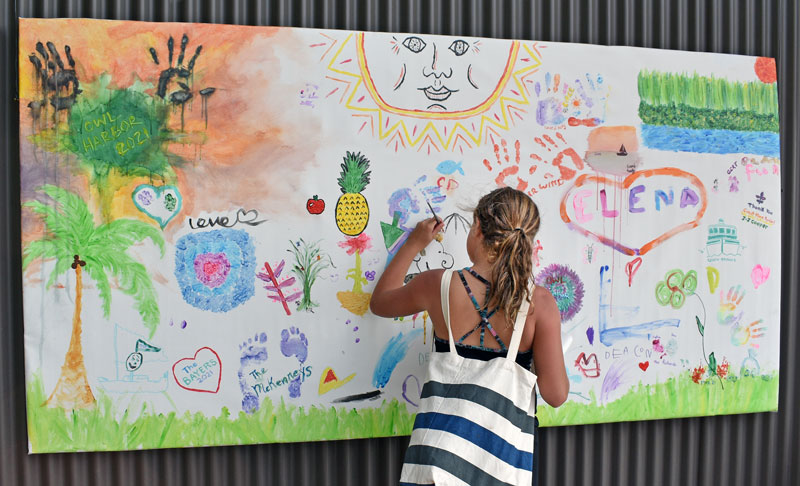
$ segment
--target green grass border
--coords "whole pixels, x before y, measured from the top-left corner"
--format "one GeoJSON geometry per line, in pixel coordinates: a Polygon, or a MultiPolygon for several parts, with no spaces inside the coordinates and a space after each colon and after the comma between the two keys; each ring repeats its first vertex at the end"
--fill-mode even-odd
{"type": "Polygon", "coordinates": [[[731,376],[724,380],[724,390],[717,381],[694,383],[688,370],[675,377],[671,377],[663,383],[650,385],[639,384],[617,399],[605,405],[600,405],[595,395],[591,393],[589,403],[570,401],[555,409],[546,405],[540,406],[537,414],[542,426],[553,426],[675,418],[773,411],[777,410],[779,381],[777,372],[768,375],[739,377],[731,376]]]}
{"type": "Polygon", "coordinates": [[[268,398],[263,401],[259,410],[252,414],[240,412],[234,416],[224,407],[218,417],[209,417],[201,413],[154,413],[145,403],[136,418],[131,418],[126,410],[118,421],[113,400],[101,391],[94,409],[66,412],[62,409],[42,406],[46,398],[40,377],[34,375],[27,387],[28,434],[32,453],[90,451],[106,451],[252,444],[282,442],[296,442],[407,435],[411,433],[414,417],[404,404],[395,399],[382,402],[378,407],[357,409],[333,407],[329,408],[301,407],[285,403],[273,404],[268,398]]]}
{"type": "MultiPolygon", "coordinates": [[[[209,417],[199,413],[155,413],[145,404],[134,419],[125,411],[118,421],[113,399],[101,392],[95,409],[66,412],[61,409],[42,406],[46,398],[40,376],[33,376],[27,387],[28,432],[32,453],[90,451],[107,451],[330,440],[410,435],[415,417],[399,400],[383,401],[378,407],[361,409],[302,407],[265,400],[258,411],[252,414],[241,412],[233,416],[225,407],[217,417],[209,417]]],[[[570,401],[555,409],[546,405],[540,405],[538,415],[542,426],[554,426],[772,411],[777,410],[779,381],[777,373],[761,376],[730,377],[724,381],[725,390],[717,382],[693,383],[688,371],[663,383],[651,385],[639,384],[614,401],[601,406],[593,394],[589,403],[570,401]]]]}

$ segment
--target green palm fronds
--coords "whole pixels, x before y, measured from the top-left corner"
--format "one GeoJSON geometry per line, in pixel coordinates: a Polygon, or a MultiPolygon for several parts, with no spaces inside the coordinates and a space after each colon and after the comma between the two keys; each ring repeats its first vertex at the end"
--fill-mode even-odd
{"type": "Polygon", "coordinates": [[[47,283],[48,287],[55,283],[56,279],[70,269],[75,255],[86,261],[85,271],[96,283],[103,305],[104,317],[109,318],[111,302],[111,287],[109,276],[116,278],[120,291],[133,297],[142,320],[152,336],[159,322],[160,316],[156,293],[146,267],[125,253],[133,245],[148,239],[159,248],[162,257],[165,251],[163,238],[154,226],[132,219],[120,219],[96,226],[93,216],[85,202],[77,195],[54,185],[45,185],[39,189],[56,202],[56,206],[50,206],[38,201],[27,201],[23,206],[31,209],[45,224],[45,236],[29,243],[23,250],[23,269],[27,268],[32,261],[40,259],[57,261],[47,283]]]}

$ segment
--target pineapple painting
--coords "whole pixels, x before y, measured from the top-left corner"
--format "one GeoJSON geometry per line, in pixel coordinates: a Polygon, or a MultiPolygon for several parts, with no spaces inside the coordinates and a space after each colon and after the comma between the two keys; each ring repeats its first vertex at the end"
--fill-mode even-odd
{"type": "Polygon", "coordinates": [[[362,233],[367,225],[369,217],[369,209],[366,198],[361,193],[370,181],[369,160],[360,153],[352,153],[348,151],[341,166],[342,170],[337,181],[343,194],[338,199],[335,212],[337,226],[342,233],[349,236],[356,236],[362,233]]]}

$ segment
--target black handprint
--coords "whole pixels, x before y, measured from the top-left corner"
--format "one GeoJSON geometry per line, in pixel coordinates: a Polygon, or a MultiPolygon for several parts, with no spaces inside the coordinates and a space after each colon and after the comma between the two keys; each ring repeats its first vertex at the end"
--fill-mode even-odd
{"type": "Polygon", "coordinates": [[[36,49],[41,59],[34,53],[30,54],[29,59],[36,69],[36,74],[41,83],[43,95],[42,100],[32,101],[27,105],[32,109],[34,118],[37,119],[41,113],[42,108],[49,102],[55,109],[55,113],[61,110],[67,110],[71,108],[80,92],[79,83],[75,70],[75,62],[71,54],[70,45],[65,45],[64,50],[70,68],[66,69],[54,43],[47,41],[47,50],[41,42],[37,42],[36,49]]]}
{"type": "MultiPolygon", "coordinates": [[[[184,123],[183,114],[185,103],[193,97],[191,89],[185,81],[189,79],[192,75],[195,63],[202,50],[202,45],[198,45],[192,57],[184,68],[183,64],[189,37],[184,33],[181,39],[180,53],[176,64],[173,68],[174,40],[171,35],[167,43],[169,67],[163,70],[160,74],[156,94],[163,99],[165,99],[169,85],[174,79],[180,89],[173,91],[169,94],[169,101],[175,105],[180,105],[182,110],[181,115],[181,129],[183,130],[184,123]],[[184,82],[177,78],[182,78],[184,82]]],[[[152,46],[149,51],[154,62],[158,65],[160,64],[157,52],[152,46]]],[[[205,98],[214,92],[215,88],[208,87],[199,92],[205,98]]]]}

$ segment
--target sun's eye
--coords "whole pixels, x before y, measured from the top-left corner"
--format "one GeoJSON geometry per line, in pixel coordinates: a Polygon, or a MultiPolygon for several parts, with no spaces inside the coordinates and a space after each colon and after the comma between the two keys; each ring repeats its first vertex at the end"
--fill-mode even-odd
{"type": "Polygon", "coordinates": [[[449,49],[453,52],[458,56],[460,56],[464,54],[468,51],[469,47],[468,43],[462,40],[456,40],[450,45],[449,49]]]}
{"type": "Polygon", "coordinates": [[[415,36],[409,36],[404,40],[402,44],[411,51],[415,53],[419,53],[426,47],[426,43],[420,38],[415,36]]]}

